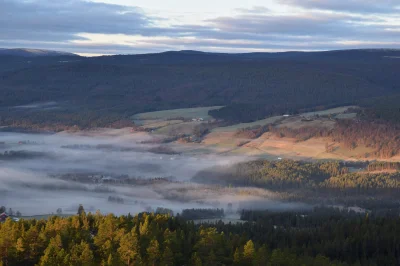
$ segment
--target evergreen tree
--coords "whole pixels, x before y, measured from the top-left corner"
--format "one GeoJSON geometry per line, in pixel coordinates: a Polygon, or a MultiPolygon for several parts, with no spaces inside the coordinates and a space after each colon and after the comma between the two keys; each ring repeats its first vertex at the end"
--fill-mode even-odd
{"type": "Polygon", "coordinates": [[[152,239],[149,246],[147,249],[147,252],[149,265],[157,265],[158,261],[159,260],[161,255],[158,241],[156,239],[152,239]]]}
{"type": "Polygon", "coordinates": [[[80,204],[78,210],[77,214],[79,215],[83,215],[86,214],[84,208],[82,204],[80,204]]]}
{"type": "Polygon", "coordinates": [[[200,258],[197,254],[198,253],[194,252],[191,258],[191,265],[196,266],[202,266],[202,262],[200,258]]]}
{"type": "Polygon", "coordinates": [[[140,251],[139,246],[139,240],[137,235],[135,231],[132,230],[132,231],[128,233],[121,237],[120,244],[118,251],[119,256],[124,264],[129,266],[132,265],[137,265],[138,262],[141,261],[140,251]]]}
{"type": "Polygon", "coordinates": [[[237,266],[242,265],[243,260],[242,255],[238,248],[237,247],[234,253],[233,260],[234,265],[236,265],[237,266]]]}
{"type": "Polygon", "coordinates": [[[64,249],[62,248],[61,239],[59,235],[55,236],[57,237],[51,239],[49,244],[45,251],[43,256],[40,261],[39,266],[51,266],[68,265],[69,263],[67,255],[64,249]],[[67,265],[65,263],[68,261],[67,265]]]}
{"type": "Polygon", "coordinates": [[[253,261],[255,255],[255,251],[254,244],[252,241],[253,240],[249,240],[244,247],[243,257],[246,262],[246,263],[250,265],[253,261]]]}
{"type": "Polygon", "coordinates": [[[174,255],[169,247],[168,246],[166,247],[165,248],[162,256],[160,265],[165,266],[174,266],[174,255]]]}
{"type": "Polygon", "coordinates": [[[255,256],[253,265],[256,266],[262,266],[267,265],[268,259],[268,254],[267,248],[263,244],[257,251],[255,256]]]}

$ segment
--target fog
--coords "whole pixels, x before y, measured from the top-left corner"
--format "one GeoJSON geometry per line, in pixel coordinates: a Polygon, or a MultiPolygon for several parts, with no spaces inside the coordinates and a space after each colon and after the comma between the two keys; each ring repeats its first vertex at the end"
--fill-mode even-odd
{"type": "Polygon", "coordinates": [[[209,208],[213,207],[224,208],[231,202],[235,208],[264,208],[268,206],[272,209],[281,208],[286,209],[307,208],[307,205],[281,203],[274,198],[274,193],[264,190],[247,188],[247,194],[243,196],[243,190],[191,183],[191,178],[198,172],[207,168],[219,165],[230,165],[250,158],[191,153],[187,148],[183,149],[181,145],[163,144],[177,154],[159,154],[152,152],[159,144],[143,144],[150,136],[143,133],[131,133],[125,130],[104,130],[82,133],[28,134],[4,132],[0,133],[0,171],[0,204],[19,211],[24,215],[38,215],[55,213],[59,207],[66,214],[76,213],[79,204],[83,204],[86,211],[94,211],[99,210],[103,213],[123,214],[154,210],[158,207],[171,208],[175,213],[187,208],[209,208]],[[117,203],[109,198],[116,197],[121,200],[117,203]]]}

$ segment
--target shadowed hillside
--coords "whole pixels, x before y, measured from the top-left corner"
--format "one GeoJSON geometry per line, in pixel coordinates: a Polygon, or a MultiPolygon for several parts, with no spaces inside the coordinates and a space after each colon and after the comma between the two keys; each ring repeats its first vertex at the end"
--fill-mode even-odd
{"type": "MultiPolygon", "coordinates": [[[[28,62],[24,57],[8,57],[8,64],[4,63],[0,77],[0,107],[10,107],[40,102],[61,102],[65,104],[58,112],[96,112],[112,113],[125,117],[141,112],[190,107],[223,105],[227,107],[211,112],[214,117],[236,122],[246,122],[264,118],[273,114],[293,113],[317,107],[322,108],[356,103],[362,99],[393,94],[399,90],[400,78],[395,71],[400,65],[400,61],[394,58],[400,53],[395,50],[352,50],[309,53],[296,52],[282,53],[219,54],[192,51],[168,52],[158,54],[105,56],[92,58],[78,57],[36,57],[28,62]]],[[[17,120],[21,114],[12,114],[17,120]]]]}

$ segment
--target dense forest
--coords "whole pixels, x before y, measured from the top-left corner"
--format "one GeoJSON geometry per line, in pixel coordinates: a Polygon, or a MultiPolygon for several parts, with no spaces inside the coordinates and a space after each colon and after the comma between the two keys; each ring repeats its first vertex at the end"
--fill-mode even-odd
{"type": "Polygon", "coordinates": [[[367,120],[383,120],[391,122],[396,124],[400,124],[400,94],[394,95],[375,98],[367,99],[360,101],[359,104],[362,108],[360,116],[367,120]]]}
{"type": "Polygon", "coordinates": [[[2,125],[37,125],[55,123],[67,126],[87,127],[120,125],[129,116],[141,112],[189,107],[221,105],[225,108],[209,112],[216,118],[232,122],[245,122],[252,121],[276,114],[293,113],[357,103],[366,99],[382,96],[390,97],[399,92],[400,77],[395,70],[399,68],[400,62],[388,57],[398,55],[398,51],[370,50],[355,50],[314,53],[292,53],[274,54],[262,53],[233,55],[205,53],[190,51],[143,55],[128,55],[88,58],[74,56],[68,60],[63,57],[29,58],[29,65],[26,58],[12,56],[4,57],[0,67],[0,115],[2,125]],[[38,102],[57,102],[57,107],[50,110],[39,109],[17,109],[12,107],[38,102]]]}
{"type": "Polygon", "coordinates": [[[313,265],[317,266],[332,265],[399,265],[400,221],[398,216],[387,214],[380,215],[340,211],[336,209],[317,208],[312,211],[292,212],[242,211],[241,218],[247,223],[227,224],[220,223],[197,225],[178,216],[172,217],[167,215],[144,213],[134,216],[129,215],[117,217],[110,214],[105,216],[99,213],[87,215],[81,206],[78,215],[66,218],[54,217],[44,220],[21,220],[17,222],[7,219],[4,223],[0,223],[0,266],[26,265],[41,265],[45,266],[68,265],[182,265],[257,265],[264,266],[313,265]]]}
{"type": "Polygon", "coordinates": [[[252,186],[282,191],[290,191],[294,189],[305,189],[322,192],[331,192],[356,195],[390,195],[396,198],[400,187],[400,172],[397,170],[399,166],[398,163],[386,163],[374,162],[368,165],[364,172],[350,172],[349,168],[344,163],[338,162],[305,162],[289,160],[273,161],[260,160],[251,162],[239,163],[231,167],[215,167],[211,169],[200,172],[193,177],[194,182],[211,183],[240,186],[252,186]],[[378,170],[382,172],[374,173],[374,170],[378,170]]]}

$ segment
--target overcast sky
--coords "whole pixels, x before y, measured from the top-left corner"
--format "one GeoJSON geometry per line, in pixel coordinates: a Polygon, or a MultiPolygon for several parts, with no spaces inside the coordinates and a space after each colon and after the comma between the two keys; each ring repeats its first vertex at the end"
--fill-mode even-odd
{"type": "Polygon", "coordinates": [[[322,50],[360,48],[400,48],[400,0],[203,0],[199,1],[189,0],[96,0],[92,1],[72,0],[0,0],[0,47],[7,48],[27,47],[67,51],[85,55],[112,54],[127,54],[157,52],[172,50],[195,50],[221,52],[253,52],[257,51],[322,50]]]}

